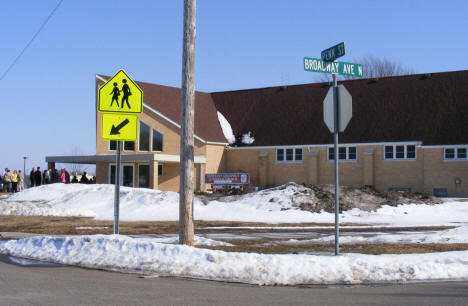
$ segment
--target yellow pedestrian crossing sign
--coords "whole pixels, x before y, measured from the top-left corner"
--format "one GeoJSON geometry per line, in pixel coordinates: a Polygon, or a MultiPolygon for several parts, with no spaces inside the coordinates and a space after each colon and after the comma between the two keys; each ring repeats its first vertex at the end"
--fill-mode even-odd
{"type": "Polygon", "coordinates": [[[113,140],[122,141],[120,140],[131,141],[136,141],[137,137],[138,116],[133,114],[125,114],[107,113],[103,113],[102,116],[101,135],[103,139],[113,140]]]}
{"type": "Polygon", "coordinates": [[[98,111],[102,112],[123,113],[133,113],[138,114],[142,113],[143,107],[143,92],[133,80],[122,70],[120,70],[102,86],[99,88],[98,95],[98,111]]]}

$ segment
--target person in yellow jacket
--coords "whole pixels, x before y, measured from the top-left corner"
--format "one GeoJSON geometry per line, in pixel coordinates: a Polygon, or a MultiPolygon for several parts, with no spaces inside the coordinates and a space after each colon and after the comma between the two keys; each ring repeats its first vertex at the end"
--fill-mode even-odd
{"type": "Polygon", "coordinates": [[[11,176],[12,190],[12,192],[17,192],[17,187],[19,179],[19,177],[17,171],[18,170],[14,170],[11,176]]]}

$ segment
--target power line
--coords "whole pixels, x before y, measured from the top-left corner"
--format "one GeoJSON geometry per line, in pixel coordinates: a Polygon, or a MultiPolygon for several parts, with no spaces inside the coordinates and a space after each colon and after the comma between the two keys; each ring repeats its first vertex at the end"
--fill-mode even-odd
{"type": "Polygon", "coordinates": [[[59,7],[62,4],[63,0],[60,0],[56,6],[51,12],[49,15],[36,32],[30,40],[15,59],[14,60],[8,68],[2,75],[0,78],[1,82],[9,72],[31,44],[38,35],[42,30],[56,11],[59,7]]]}

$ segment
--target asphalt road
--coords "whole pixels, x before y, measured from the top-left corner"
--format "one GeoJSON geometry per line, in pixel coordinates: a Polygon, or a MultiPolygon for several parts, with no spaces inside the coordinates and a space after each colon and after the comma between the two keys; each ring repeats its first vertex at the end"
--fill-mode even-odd
{"type": "Polygon", "coordinates": [[[6,258],[2,256],[0,263],[0,305],[400,305],[468,305],[468,282],[453,282],[395,285],[372,286],[332,287],[263,287],[240,284],[164,277],[154,278],[143,278],[137,275],[86,269],[64,266],[20,266],[6,262],[6,258]]]}

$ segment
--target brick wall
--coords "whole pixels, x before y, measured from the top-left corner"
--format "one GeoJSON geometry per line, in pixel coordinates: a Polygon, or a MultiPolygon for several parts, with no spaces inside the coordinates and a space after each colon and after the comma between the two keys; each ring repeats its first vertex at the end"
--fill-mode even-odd
{"type": "MultiPolygon", "coordinates": [[[[359,145],[357,149],[357,161],[341,161],[339,165],[340,184],[355,187],[366,185],[372,185],[381,190],[387,190],[391,188],[409,188],[414,192],[424,192],[428,194],[433,194],[434,188],[446,188],[449,196],[468,196],[468,161],[445,161],[443,155],[443,148],[416,147],[416,160],[384,160],[384,145],[359,145]],[[455,180],[459,179],[460,183],[456,185],[455,180]]],[[[246,171],[250,174],[252,184],[263,186],[279,185],[292,181],[297,183],[320,184],[334,184],[334,162],[327,159],[327,147],[323,146],[311,147],[303,147],[303,162],[286,163],[276,162],[276,148],[230,149],[226,150],[226,172],[246,171]]]]}

